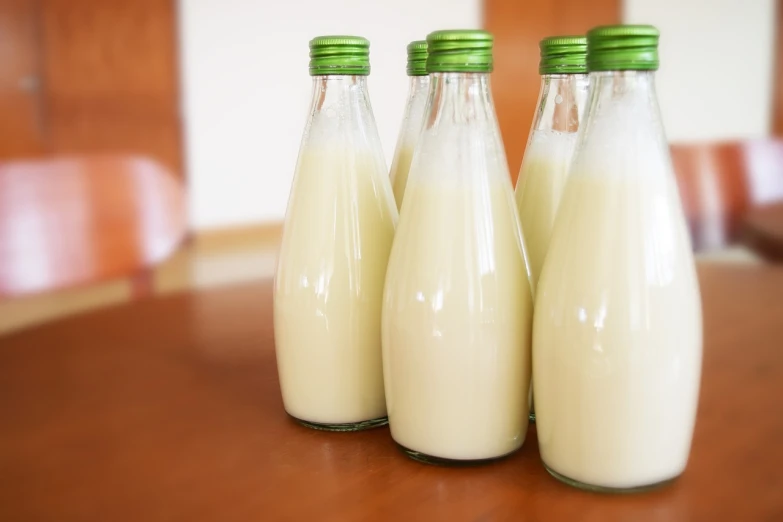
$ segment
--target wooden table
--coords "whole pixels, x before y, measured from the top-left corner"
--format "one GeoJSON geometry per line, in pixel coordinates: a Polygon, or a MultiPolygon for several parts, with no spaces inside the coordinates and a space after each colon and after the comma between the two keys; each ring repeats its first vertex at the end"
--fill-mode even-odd
{"type": "Polygon", "coordinates": [[[481,467],[445,468],[414,463],[395,448],[386,427],[360,433],[325,433],[303,428],[289,419],[282,408],[274,356],[269,283],[145,300],[58,322],[0,339],[0,520],[12,522],[41,521],[107,522],[312,520],[479,521],[511,520],[590,521],[783,520],[783,268],[702,267],[700,271],[705,317],[705,356],[700,408],[690,464],[685,474],[671,486],[649,493],[626,496],[600,495],[573,489],[549,477],[540,463],[534,428],[522,449],[507,460],[481,467]]]}
{"type": "Polygon", "coordinates": [[[740,228],[741,239],[744,244],[769,261],[783,263],[783,202],[758,207],[749,211],[743,218],[740,228]]]}

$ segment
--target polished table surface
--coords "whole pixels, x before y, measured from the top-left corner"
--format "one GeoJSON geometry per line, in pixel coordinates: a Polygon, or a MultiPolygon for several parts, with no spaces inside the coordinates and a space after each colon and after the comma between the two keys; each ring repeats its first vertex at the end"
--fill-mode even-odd
{"type": "Polygon", "coordinates": [[[740,227],[740,235],[743,243],[765,259],[778,263],[783,263],[783,202],[779,202],[762,206],[749,210],[743,218],[740,227]]]}
{"type": "Polygon", "coordinates": [[[299,426],[286,416],[281,402],[274,356],[270,282],[144,300],[57,322],[0,339],[0,521],[203,521],[316,520],[320,521],[413,520],[487,521],[504,520],[590,521],[783,520],[783,268],[714,266],[699,267],[704,305],[705,343],[701,399],[690,463],[684,475],[668,487],[642,494],[613,496],[579,491],[550,478],[540,463],[534,427],[521,451],[502,461],[478,467],[445,468],[414,463],[395,448],[386,427],[359,433],[321,433],[299,426]]]}

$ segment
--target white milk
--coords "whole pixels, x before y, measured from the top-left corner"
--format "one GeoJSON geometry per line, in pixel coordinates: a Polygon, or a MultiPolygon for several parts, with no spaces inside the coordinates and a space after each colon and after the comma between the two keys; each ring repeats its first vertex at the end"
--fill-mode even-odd
{"type": "Polygon", "coordinates": [[[402,142],[396,152],[390,171],[390,177],[397,208],[400,210],[408,179],[409,172],[415,147],[415,143],[408,143],[402,142]]]}
{"type": "Polygon", "coordinates": [[[677,477],[687,464],[697,405],[701,362],[701,309],[693,258],[674,179],[662,137],[637,130],[639,117],[618,105],[617,114],[607,107],[607,117],[588,129],[593,135],[577,155],[567,183],[537,291],[533,351],[538,439],[543,461],[551,470],[581,483],[608,488],[635,488],[677,477]]]}
{"type": "Polygon", "coordinates": [[[431,171],[423,165],[409,183],[387,276],[383,318],[384,373],[390,426],[393,439],[406,448],[434,457],[463,460],[482,459],[503,456],[519,448],[525,440],[529,409],[531,300],[529,284],[509,180],[491,179],[478,182],[431,171]]]}
{"type": "Polygon", "coordinates": [[[552,229],[567,176],[576,141],[576,133],[568,133],[551,130],[535,130],[532,134],[526,150],[515,195],[529,260],[534,288],[538,280],[548,248],[552,229]]]}
{"type": "Polygon", "coordinates": [[[301,156],[290,203],[275,284],[274,312],[278,367],[285,410],[293,416],[306,421],[331,424],[365,421],[386,416],[382,372],[380,323],[383,284],[396,221],[396,212],[384,166],[377,164],[374,154],[324,148],[306,150],[301,156]]]}

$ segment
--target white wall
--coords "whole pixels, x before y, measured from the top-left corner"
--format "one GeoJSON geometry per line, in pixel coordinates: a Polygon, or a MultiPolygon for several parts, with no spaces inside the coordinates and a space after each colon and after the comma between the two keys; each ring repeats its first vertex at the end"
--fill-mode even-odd
{"type": "MultiPolygon", "coordinates": [[[[370,92],[387,159],[392,155],[406,93],[405,44],[438,28],[468,28],[481,26],[482,0],[180,0],[180,24],[184,114],[192,228],[203,229],[282,220],[310,97],[307,42],[318,34],[360,34],[371,39],[371,63],[370,92]]],[[[756,137],[768,134],[771,108],[774,35],[774,0],[623,0],[624,20],[629,23],[652,23],[661,29],[661,66],[657,80],[659,98],[668,137],[673,142],[756,137]]]]}
{"type": "Polygon", "coordinates": [[[774,0],[624,0],[624,21],[628,23],[651,23],[660,29],[660,68],[656,80],[659,100],[669,141],[691,141],[765,137],[769,132],[772,96],[774,45],[774,0]]]}
{"type": "Polygon", "coordinates": [[[357,34],[370,38],[372,72],[368,85],[386,157],[391,159],[407,91],[405,45],[438,28],[472,28],[481,26],[481,0],[287,0],[180,0],[180,15],[183,97],[191,223],[194,229],[218,228],[242,224],[282,220],[310,99],[311,83],[308,74],[308,40],[319,34],[357,34]]]}

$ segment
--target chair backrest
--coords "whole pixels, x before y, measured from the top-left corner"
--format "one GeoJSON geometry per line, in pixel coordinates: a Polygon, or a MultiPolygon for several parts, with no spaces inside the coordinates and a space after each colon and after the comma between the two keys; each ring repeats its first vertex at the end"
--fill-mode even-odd
{"type": "Polygon", "coordinates": [[[159,164],[144,158],[125,156],[98,156],[26,161],[0,162],[0,298],[70,287],[138,273],[169,256],[184,238],[186,227],[185,195],[183,185],[159,164]]]}
{"type": "Polygon", "coordinates": [[[695,251],[703,251],[720,248],[738,241],[741,219],[749,209],[783,199],[783,140],[770,139],[730,142],[691,144],[672,144],[671,149],[673,164],[695,251]]]}

